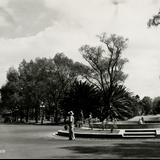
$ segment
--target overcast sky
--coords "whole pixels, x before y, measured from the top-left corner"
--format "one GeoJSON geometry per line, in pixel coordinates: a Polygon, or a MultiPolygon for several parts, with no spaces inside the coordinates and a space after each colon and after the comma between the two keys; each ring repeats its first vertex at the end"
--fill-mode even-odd
{"type": "Polygon", "coordinates": [[[160,0],[0,0],[0,78],[0,86],[6,83],[6,73],[10,66],[14,66],[16,69],[23,58],[28,61],[37,57],[53,57],[58,52],[64,52],[67,56],[75,61],[85,62],[78,50],[82,44],[97,45],[98,40],[95,36],[105,31],[108,35],[114,33],[115,33],[129,39],[128,48],[125,50],[124,55],[129,61],[126,65],[124,71],[129,74],[129,76],[125,83],[129,90],[137,94],[142,98],[145,96],[149,96],[153,98],[160,95],[160,27],[147,28],[147,23],[148,19],[158,12],[160,7],[160,0]]]}

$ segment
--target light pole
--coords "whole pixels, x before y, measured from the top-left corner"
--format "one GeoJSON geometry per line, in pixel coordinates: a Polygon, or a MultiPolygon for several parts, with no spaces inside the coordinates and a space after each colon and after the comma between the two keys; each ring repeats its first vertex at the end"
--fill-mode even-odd
{"type": "Polygon", "coordinates": [[[44,102],[41,102],[40,106],[41,110],[41,124],[43,124],[44,118],[44,109],[45,107],[44,102]]]}

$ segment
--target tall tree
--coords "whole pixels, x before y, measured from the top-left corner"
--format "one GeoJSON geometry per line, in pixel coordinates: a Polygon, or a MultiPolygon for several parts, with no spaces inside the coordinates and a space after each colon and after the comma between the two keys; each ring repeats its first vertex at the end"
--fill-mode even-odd
{"type": "Polygon", "coordinates": [[[153,15],[153,17],[149,19],[147,24],[148,26],[149,27],[154,26],[158,26],[160,23],[160,10],[157,14],[153,15]]]}
{"type": "Polygon", "coordinates": [[[123,85],[118,85],[114,86],[114,89],[112,93],[111,102],[111,107],[110,107],[108,112],[110,113],[108,114],[111,120],[115,119],[113,118],[115,117],[120,120],[125,120],[132,117],[133,114],[132,109],[132,104],[131,106],[132,102],[133,102],[131,96],[132,98],[132,92],[131,94],[128,90],[127,92],[126,86],[125,88],[123,85]]]}
{"type": "Polygon", "coordinates": [[[90,67],[91,68],[87,70],[86,74],[83,75],[88,81],[102,91],[102,98],[103,102],[102,107],[103,105],[102,113],[103,111],[103,119],[107,117],[111,108],[112,99],[112,95],[114,91],[116,85],[122,84],[125,80],[127,76],[123,71],[124,64],[128,61],[126,58],[122,58],[122,53],[127,47],[127,45],[128,39],[123,38],[122,36],[118,36],[114,34],[113,34],[108,37],[106,33],[102,33],[102,34],[98,36],[101,42],[103,43],[104,47],[100,46],[94,47],[88,46],[90,45],[85,45],[80,48],[80,52],[81,52],[84,59],[89,63],[90,67]]]}
{"type": "Polygon", "coordinates": [[[73,84],[71,85],[70,89],[66,94],[66,95],[63,100],[62,104],[64,111],[65,112],[67,113],[68,111],[73,110],[75,114],[76,119],[74,120],[80,120],[81,116],[81,111],[86,119],[92,111],[93,116],[99,117],[100,116],[100,112],[98,112],[99,105],[100,95],[97,89],[92,85],[91,85],[85,81],[85,82],[80,81],[76,80],[75,80],[73,84]]]}
{"type": "Polygon", "coordinates": [[[17,70],[15,68],[11,67],[11,69],[10,67],[7,73],[7,81],[6,85],[2,86],[1,88],[2,104],[5,108],[6,109],[12,112],[13,118],[14,116],[14,121],[17,121],[18,117],[20,117],[22,121],[23,115],[24,114],[21,114],[22,107],[21,104],[21,100],[22,98],[19,91],[20,91],[19,78],[19,74],[17,70]]]}
{"type": "Polygon", "coordinates": [[[153,100],[153,108],[152,111],[153,109],[153,114],[160,114],[160,97],[155,97],[153,100]]]}
{"type": "Polygon", "coordinates": [[[63,99],[64,93],[70,86],[70,85],[79,74],[79,70],[82,73],[83,65],[77,62],[74,63],[72,59],[70,59],[62,53],[58,53],[53,57],[55,58],[36,58],[34,62],[32,59],[29,63],[24,60],[22,62],[19,66],[20,82],[23,93],[24,101],[26,105],[26,120],[28,120],[29,114],[33,117],[35,117],[36,123],[38,120],[39,115],[40,117],[40,105],[42,101],[45,106],[45,112],[49,118],[52,114],[55,118],[55,122],[58,122],[58,119],[61,113],[60,107],[59,105],[61,100],[63,99]]]}
{"type": "Polygon", "coordinates": [[[25,112],[26,122],[28,122],[28,119],[34,117],[36,122],[38,122],[38,118],[39,110],[38,105],[39,105],[37,93],[36,91],[38,86],[37,85],[37,79],[36,79],[38,71],[37,72],[37,68],[34,62],[34,61],[27,62],[24,60],[20,63],[19,67],[20,79],[21,88],[25,107],[25,112]]]}
{"type": "Polygon", "coordinates": [[[152,113],[152,99],[149,97],[145,96],[141,101],[142,109],[143,110],[143,114],[147,115],[151,113],[152,113]]]}
{"type": "Polygon", "coordinates": [[[74,63],[72,59],[70,59],[62,53],[57,53],[54,57],[53,59],[55,67],[54,78],[55,76],[54,82],[52,84],[54,88],[53,87],[53,92],[52,90],[54,97],[53,95],[54,107],[55,107],[54,110],[55,120],[57,123],[58,119],[58,115],[60,112],[60,103],[62,99],[63,101],[64,94],[70,87],[70,86],[72,83],[78,76],[79,75],[77,70],[78,68],[76,70],[75,65],[77,68],[77,63],[74,63]]]}

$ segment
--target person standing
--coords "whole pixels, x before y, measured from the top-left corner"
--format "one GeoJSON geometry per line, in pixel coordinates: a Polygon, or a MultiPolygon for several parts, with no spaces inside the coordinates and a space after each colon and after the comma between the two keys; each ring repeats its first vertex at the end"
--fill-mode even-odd
{"type": "Polygon", "coordinates": [[[74,126],[74,114],[71,110],[69,113],[69,140],[75,140],[74,126]]]}
{"type": "Polygon", "coordinates": [[[113,133],[113,130],[116,129],[117,129],[117,119],[115,118],[113,118],[113,120],[111,128],[111,133],[113,133]]]}
{"type": "Polygon", "coordinates": [[[145,118],[141,117],[138,122],[140,125],[144,124],[144,119],[145,118]]]}
{"type": "Polygon", "coordinates": [[[80,116],[80,123],[79,127],[82,127],[84,123],[84,115],[82,110],[81,109],[80,116]]]}
{"type": "Polygon", "coordinates": [[[89,116],[88,120],[89,128],[93,129],[92,122],[92,113],[90,113],[89,116]]]}

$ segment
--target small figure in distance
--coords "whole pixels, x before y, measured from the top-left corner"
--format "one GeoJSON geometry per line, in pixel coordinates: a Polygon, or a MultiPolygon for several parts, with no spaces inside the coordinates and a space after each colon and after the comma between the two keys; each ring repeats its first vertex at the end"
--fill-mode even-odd
{"type": "Polygon", "coordinates": [[[141,125],[144,124],[144,118],[142,116],[139,120],[139,124],[141,125]]]}
{"type": "Polygon", "coordinates": [[[93,129],[92,122],[92,113],[90,113],[89,116],[88,120],[89,128],[93,129]]]}
{"type": "Polygon", "coordinates": [[[143,116],[141,119],[142,119],[143,125],[145,122],[143,116]]]}
{"type": "Polygon", "coordinates": [[[113,122],[111,126],[111,133],[113,133],[114,129],[117,129],[117,119],[115,118],[113,118],[113,122]]]}

